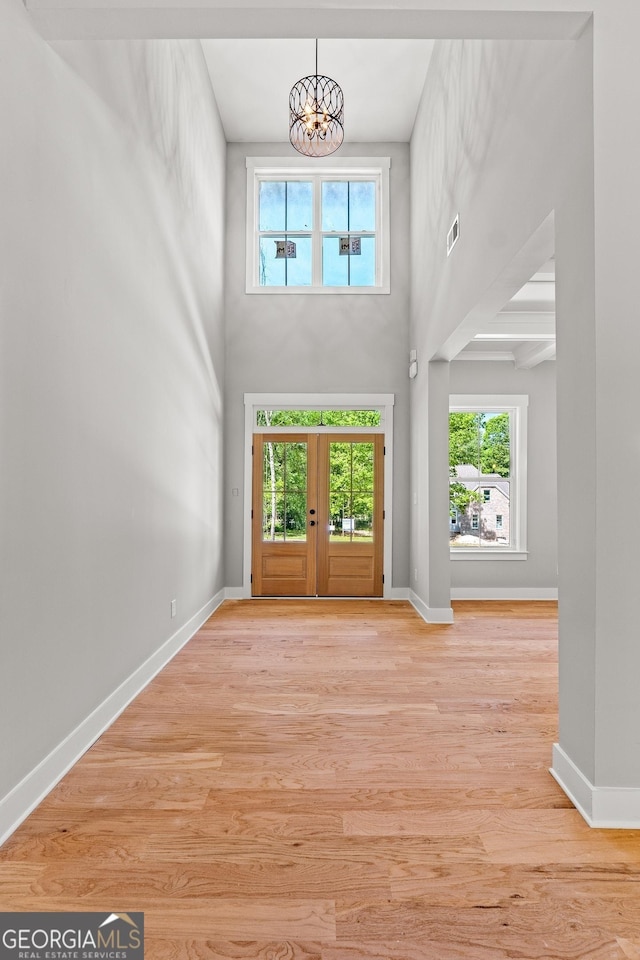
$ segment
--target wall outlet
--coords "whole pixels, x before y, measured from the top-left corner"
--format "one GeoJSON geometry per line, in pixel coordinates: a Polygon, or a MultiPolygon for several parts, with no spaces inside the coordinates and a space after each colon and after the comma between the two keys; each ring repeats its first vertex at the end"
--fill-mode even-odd
{"type": "Polygon", "coordinates": [[[177,608],[177,602],[174,598],[171,602],[171,618],[173,618],[176,616],[177,608]]]}

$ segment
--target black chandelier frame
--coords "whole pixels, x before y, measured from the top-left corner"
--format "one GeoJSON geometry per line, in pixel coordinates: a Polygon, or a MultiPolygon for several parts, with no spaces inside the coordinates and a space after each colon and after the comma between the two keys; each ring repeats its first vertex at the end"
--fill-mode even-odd
{"type": "Polygon", "coordinates": [[[327,156],[335,152],[344,140],[344,96],[341,88],[337,82],[331,78],[318,74],[318,42],[316,38],[316,74],[301,78],[291,89],[289,101],[290,111],[289,137],[292,145],[299,153],[311,157],[327,156]]]}

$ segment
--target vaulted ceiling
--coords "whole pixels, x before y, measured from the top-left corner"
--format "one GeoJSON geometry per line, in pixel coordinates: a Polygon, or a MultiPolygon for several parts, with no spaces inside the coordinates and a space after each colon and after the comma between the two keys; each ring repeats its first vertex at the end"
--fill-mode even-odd
{"type": "MultiPolygon", "coordinates": [[[[337,80],[345,94],[345,138],[354,143],[381,142],[409,142],[435,41],[423,39],[319,39],[318,71],[337,80]]],[[[229,142],[286,142],[288,138],[288,90],[300,78],[315,72],[315,39],[244,39],[205,39],[201,41],[226,136],[229,142]]],[[[484,320],[473,336],[456,355],[455,359],[507,361],[524,370],[555,356],[555,264],[552,258],[492,318],[484,320]]]]}
{"type": "MultiPolygon", "coordinates": [[[[352,142],[392,141],[409,142],[433,47],[432,40],[386,40],[320,39],[318,45],[318,72],[338,81],[345,95],[345,136],[352,142]]],[[[275,142],[288,140],[288,109],[290,88],[301,78],[315,73],[315,39],[203,40],[202,44],[227,139],[231,142],[275,142]]]]}

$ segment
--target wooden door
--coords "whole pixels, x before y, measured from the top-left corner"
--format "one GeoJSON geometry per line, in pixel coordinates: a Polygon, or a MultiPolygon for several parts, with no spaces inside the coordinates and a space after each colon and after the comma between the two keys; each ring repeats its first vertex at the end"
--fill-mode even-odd
{"type": "Polygon", "coordinates": [[[374,597],[383,595],[383,507],[384,439],[381,434],[345,435],[324,434],[318,436],[318,496],[319,518],[318,553],[318,596],[351,596],[374,597]]]}
{"type": "Polygon", "coordinates": [[[252,592],[253,596],[311,596],[316,594],[317,512],[317,447],[315,437],[304,434],[255,434],[253,446],[253,471],[252,592]]]}
{"type": "Polygon", "coordinates": [[[253,448],[252,595],[260,596],[383,596],[383,505],[384,443],[382,435],[359,434],[255,434],[253,448]]]}

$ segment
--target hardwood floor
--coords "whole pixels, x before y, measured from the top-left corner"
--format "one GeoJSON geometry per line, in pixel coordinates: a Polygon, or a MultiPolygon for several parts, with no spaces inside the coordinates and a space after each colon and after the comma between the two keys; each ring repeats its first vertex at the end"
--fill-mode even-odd
{"type": "Polygon", "coordinates": [[[548,773],[556,726],[556,604],[457,603],[454,626],[426,626],[408,604],[373,601],[227,601],[0,850],[0,910],[145,911],[146,958],[296,960],[640,960],[640,831],[590,830],[548,773]]]}

